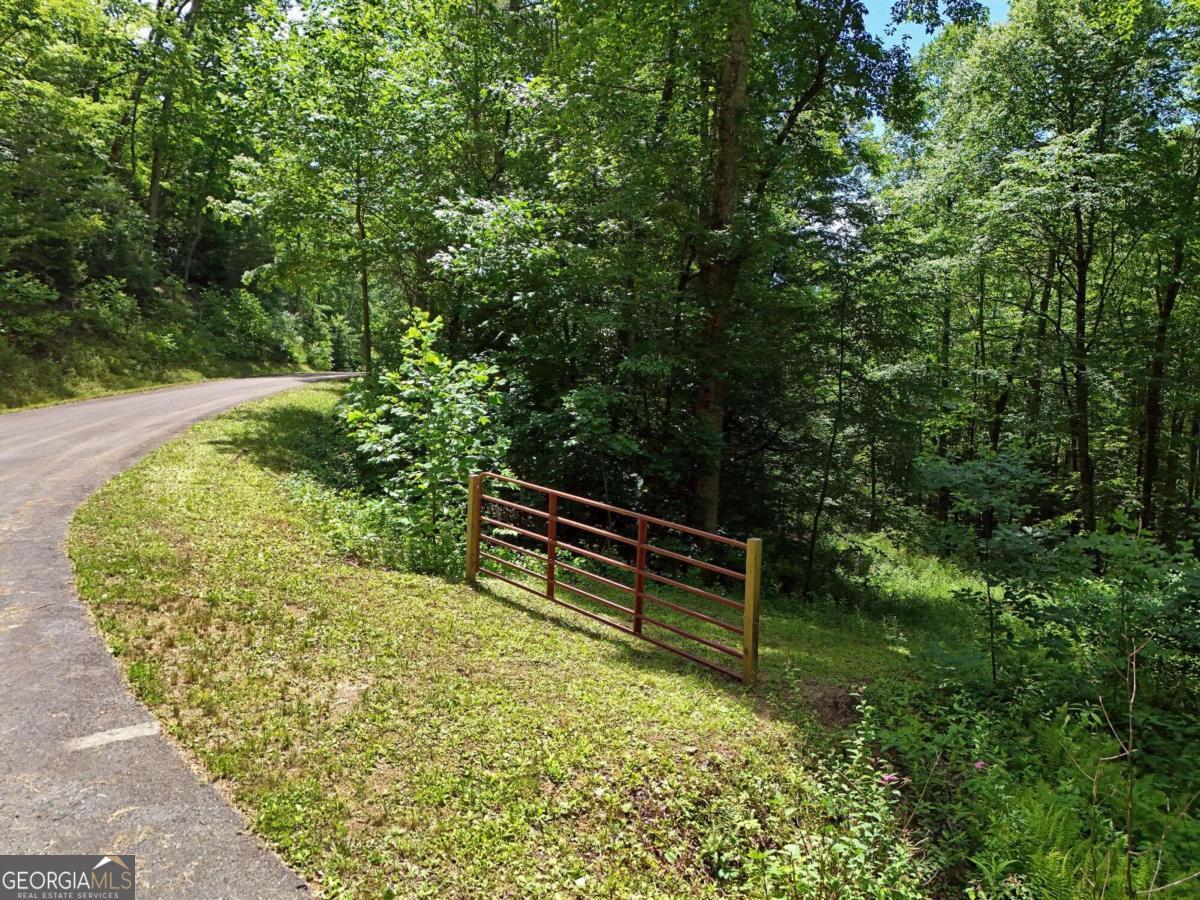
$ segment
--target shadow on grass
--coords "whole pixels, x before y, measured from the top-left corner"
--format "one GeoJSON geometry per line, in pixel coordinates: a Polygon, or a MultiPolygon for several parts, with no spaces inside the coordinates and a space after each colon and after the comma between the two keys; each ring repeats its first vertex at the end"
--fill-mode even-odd
{"type": "MultiPolygon", "coordinates": [[[[750,692],[741,682],[693,663],[686,659],[617,629],[610,629],[543,598],[544,608],[537,608],[538,597],[531,593],[519,600],[495,589],[489,584],[480,584],[477,591],[497,601],[509,609],[527,616],[536,621],[591,641],[599,640],[621,652],[624,661],[639,668],[696,678],[718,687],[735,696],[748,697],[750,692]],[[592,624],[607,630],[599,632],[593,629],[592,624]]],[[[734,661],[728,668],[734,668],[738,661],[734,661]]]]}
{"type": "MultiPolygon", "coordinates": [[[[869,625],[846,622],[842,613],[818,609],[776,609],[763,619],[759,682],[749,689],[741,681],[713,671],[651,643],[585,619],[534,594],[513,596],[484,581],[477,590],[491,599],[550,628],[565,631],[587,641],[600,641],[618,652],[620,664],[638,670],[701,682],[736,702],[753,707],[755,714],[781,723],[812,737],[814,723],[830,736],[857,721],[855,688],[878,678],[913,678],[913,661],[906,649],[875,635],[869,625]]],[[[699,656],[710,655],[704,648],[647,624],[647,633],[699,656]]],[[[712,661],[735,672],[740,671],[740,660],[722,656],[712,661]]],[[[599,615],[605,611],[573,596],[568,601],[599,615]]],[[[665,617],[671,624],[688,626],[683,616],[665,617]]],[[[620,616],[609,611],[610,619],[620,616]]]]}
{"type": "MultiPolygon", "coordinates": [[[[848,710],[853,713],[852,687],[884,677],[908,677],[912,671],[912,650],[930,635],[914,630],[932,611],[917,611],[903,584],[868,586],[872,595],[854,608],[825,602],[814,606],[777,598],[765,604],[761,623],[760,682],[754,689],[650,643],[579,617],[576,613],[530,594],[517,599],[484,583],[480,591],[507,607],[550,627],[565,630],[587,641],[601,640],[619,651],[622,662],[634,669],[700,680],[741,703],[752,704],[758,713],[800,728],[810,728],[814,718],[825,724],[846,724],[848,710]]],[[[237,427],[209,443],[221,453],[248,461],[277,474],[303,474],[335,490],[362,489],[352,450],[331,411],[342,386],[333,382],[312,387],[329,397],[305,402],[256,404],[236,409],[225,417],[237,427]]],[[[648,625],[647,630],[654,636],[738,673],[740,660],[713,653],[678,636],[648,625]]],[[[653,615],[673,625],[702,632],[690,618],[659,608],[653,615]]],[[[565,599],[582,608],[620,620],[619,615],[574,596],[565,599]]],[[[738,637],[724,633],[707,635],[736,646],[738,637]]]]}
{"type": "Polygon", "coordinates": [[[357,482],[351,447],[330,411],[334,400],[345,386],[342,382],[315,379],[310,389],[329,393],[328,405],[291,403],[241,406],[226,414],[226,420],[236,423],[237,432],[229,437],[210,440],[210,444],[222,453],[237,458],[245,457],[254,464],[277,474],[300,474],[308,476],[329,487],[343,489],[356,486],[357,482]]]}

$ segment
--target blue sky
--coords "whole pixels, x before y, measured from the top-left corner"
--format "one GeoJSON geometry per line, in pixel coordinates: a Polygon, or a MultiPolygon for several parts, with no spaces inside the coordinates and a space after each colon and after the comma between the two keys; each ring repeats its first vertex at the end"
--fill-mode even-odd
{"type": "MultiPolygon", "coordinates": [[[[867,24],[872,32],[884,38],[886,43],[899,43],[907,35],[910,52],[915,55],[916,51],[930,39],[931,35],[927,35],[923,26],[905,25],[898,27],[893,35],[886,35],[885,30],[890,23],[891,9],[895,0],[867,0],[867,24]]],[[[994,22],[1003,20],[1007,14],[1008,0],[984,0],[990,11],[990,20],[994,22]]]]}

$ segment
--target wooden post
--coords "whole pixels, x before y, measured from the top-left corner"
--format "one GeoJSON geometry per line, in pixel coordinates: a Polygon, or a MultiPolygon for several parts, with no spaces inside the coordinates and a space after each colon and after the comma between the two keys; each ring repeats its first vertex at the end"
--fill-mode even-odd
{"type": "Polygon", "coordinates": [[[758,648],[759,604],[761,584],[762,541],[758,538],[749,538],[746,543],[746,556],[742,658],[742,673],[744,685],[752,685],[756,681],[758,668],[758,648]]]}
{"type": "Polygon", "coordinates": [[[555,563],[557,539],[557,495],[552,493],[548,495],[547,544],[546,579],[546,597],[552,600],[556,598],[555,573],[555,563]]]}
{"type": "Polygon", "coordinates": [[[465,577],[466,583],[473,586],[476,582],[476,577],[479,564],[479,551],[481,519],[482,474],[473,474],[469,476],[468,485],[467,540],[465,566],[465,577]]]}
{"type": "Polygon", "coordinates": [[[643,629],[644,593],[646,560],[646,548],[648,541],[646,518],[638,517],[635,577],[635,599],[633,629],[635,634],[641,634],[643,629]]]}

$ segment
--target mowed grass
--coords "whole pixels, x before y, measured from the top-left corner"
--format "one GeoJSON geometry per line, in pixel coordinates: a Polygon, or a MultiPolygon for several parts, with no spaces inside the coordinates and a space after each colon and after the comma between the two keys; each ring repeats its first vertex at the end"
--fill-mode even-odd
{"type": "Polygon", "coordinates": [[[314,465],[314,450],[342,387],[322,384],[252,403],[197,426],[106,486],[78,511],[69,540],[81,592],[137,694],[155,711],[167,731],[224,786],[261,835],[325,894],[359,896],[708,896],[726,892],[728,855],[791,838],[775,832],[796,820],[794,788],[813,756],[836,744],[854,706],[848,689],[877,677],[903,677],[910,667],[910,641],[896,624],[886,627],[849,615],[784,613],[768,602],[762,618],[762,685],[753,690],[505,585],[485,590],[366,565],[340,557],[283,480],[288,471],[314,465]]]}

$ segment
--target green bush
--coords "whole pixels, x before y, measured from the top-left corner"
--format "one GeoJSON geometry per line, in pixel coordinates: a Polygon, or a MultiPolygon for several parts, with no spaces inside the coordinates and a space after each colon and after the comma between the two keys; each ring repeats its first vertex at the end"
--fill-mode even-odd
{"type": "Polygon", "coordinates": [[[136,300],[124,292],[122,283],[116,279],[106,278],[86,284],[80,291],[77,300],[74,320],[80,327],[97,336],[120,337],[126,336],[141,319],[136,300]]]}
{"type": "Polygon", "coordinates": [[[67,326],[70,317],[52,306],[60,299],[53,288],[26,273],[4,272],[0,274],[0,335],[13,347],[20,351],[41,352],[51,347],[57,337],[67,326]]]}
{"type": "Polygon", "coordinates": [[[156,368],[168,365],[181,354],[182,346],[182,338],[180,333],[176,328],[169,327],[160,330],[147,328],[140,332],[137,338],[136,347],[141,360],[156,368]]]}
{"type": "Polygon", "coordinates": [[[304,364],[308,357],[298,317],[293,313],[283,310],[277,310],[271,317],[270,331],[275,337],[276,347],[272,350],[282,357],[296,364],[304,364]]]}
{"type": "Polygon", "coordinates": [[[940,872],[963,879],[973,897],[1077,897],[1121,893],[1128,880],[1141,892],[1189,873],[1194,865],[1200,826],[1185,813],[1191,786],[1172,795],[1167,785],[1197,764],[1195,734],[1184,728],[1169,737],[1161,727],[1154,738],[1146,715],[1137,723],[1139,755],[1133,771],[1127,769],[1111,721],[1124,734],[1119,712],[1088,703],[1055,705],[1052,679],[1034,676],[1023,688],[999,697],[992,691],[985,666],[973,683],[961,683],[950,666],[940,684],[886,683],[871,688],[872,700],[880,711],[877,735],[879,750],[912,782],[909,799],[913,820],[926,834],[926,850],[940,872]],[[1155,771],[1154,751],[1164,756],[1163,771],[1155,771]],[[1126,823],[1126,797],[1131,818],[1126,823]]]}
{"type": "Polygon", "coordinates": [[[465,540],[466,484],[470,472],[499,467],[508,444],[495,422],[501,400],[495,368],[478,361],[452,361],[434,349],[442,322],[418,311],[401,341],[397,361],[373,381],[364,381],[347,394],[342,406],[343,420],[363,462],[370,484],[387,498],[389,515],[402,538],[401,555],[407,567],[417,571],[448,574],[459,573],[465,540]]]}
{"type": "Polygon", "coordinates": [[[326,308],[317,306],[308,308],[303,315],[295,318],[304,353],[304,361],[313,368],[320,371],[332,371],[334,354],[333,341],[333,327],[332,318],[326,308]]]}
{"type": "Polygon", "coordinates": [[[332,342],[328,340],[319,340],[308,344],[305,355],[306,355],[307,364],[316,370],[324,372],[333,370],[333,351],[332,342]]]}
{"type": "Polygon", "coordinates": [[[233,358],[250,360],[261,359],[278,354],[278,340],[272,332],[272,318],[255,295],[245,290],[221,291],[210,288],[201,295],[201,314],[207,329],[217,341],[223,355],[233,358]]]}
{"type": "Polygon", "coordinates": [[[359,363],[359,345],[348,322],[344,316],[337,315],[331,317],[329,321],[331,352],[331,369],[337,371],[347,371],[354,370],[359,363]]]}
{"type": "Polygon", "coordinates": [[[776,776],[748,776],[740,794],[731,794],[710,812],[711,822],[701,850],[711,874],[721,882],[751,896],[770,898],[921,898],[927,896],[926,886],[935,873],[912,831],[903,796],[911,787],[876,754],[875,712],[869,705],[859,704],[860,721],[838,752],[800,759],[776,776]]]}

